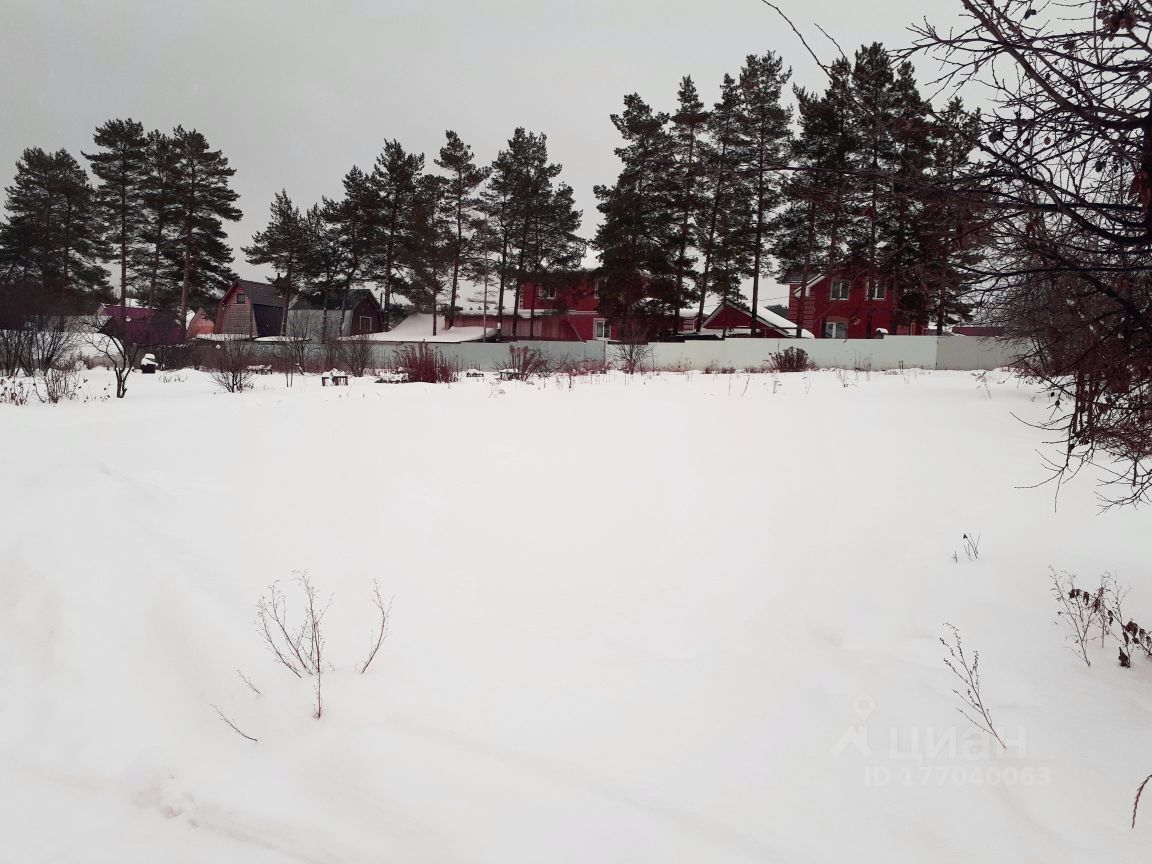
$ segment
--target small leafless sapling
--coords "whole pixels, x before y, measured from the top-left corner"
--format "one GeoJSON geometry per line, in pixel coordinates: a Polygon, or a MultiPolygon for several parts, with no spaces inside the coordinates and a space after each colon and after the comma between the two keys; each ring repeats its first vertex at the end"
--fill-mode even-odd
{"type": "Polygon", "coordinates": [[[365,673],[375,657],[383,641],[387,638],[391,604],[391,599],[386,604],[382,597],[378,583],[374,581],[374,588],[373,603],[379,615],[378,627],[374,629],[368,655],[366,659],[359,670],[361,674],[365,673]]]}
{"type": "Polygon", "coordinates": [[[962,536],[962,541],[966,556],[970,561],[974,561],[979,558],[980,544],[981,536],[965,533],[962,536]]]}
{"type": "Polygon", "coordinates": [[[1069,637],[1074,645],[1074,649],[1088,667],[1092,665],[1087,653],[1087,644],[1097,624],[1105,629],[1114,616],[1108,608],[1106,599],[1107,585],[1103,580],[1100,588],[1092,593],[1076,586],[1074,576],[1066,573],[1061,574],[1052,569],[1052,592],[1061,607],[1057,613],[1069,631],[1069,637]]]}
{"type": "Polygon", "coordinates": [[[330,601],[322,607],[318,604],[315,588],[305,573],[298,576],[298,582],[304,594],[304,619],[298,626],[290,623],[285,594],[275,582],[270,588],[268,595],[260,597],[257,606],[257,625],[264,642],[278,662],[299,678],[309,676],[315,679],[315,717],[320,718],[323,712],[322,687],[324,642],[322,623],[330,601]]]}
{"type": "Polygon", "coordinates": [[[228,340],[217,345],[210,373],[212,380],[222,389],[230,393],[238,393],[252,389],[254,373],[251,367],[252,353],[251,344],[243,340],[228,340]]]}
{"type": "Polygon", "coordinates": [[[970,659],[965,655],[959,630],[951,623],[944,624],[951,631],[951,640],[939,639],[948,653],[944,658],[944,662],[963,685],[964,690],[953,689],[953,693],[963,702],[963,706],[956,709],[973,725],[994,737],[1001,747],[1007,748],[994,726],[989,713],[983,702],[979,674],[979,653],[975,651],[970,659]]]}

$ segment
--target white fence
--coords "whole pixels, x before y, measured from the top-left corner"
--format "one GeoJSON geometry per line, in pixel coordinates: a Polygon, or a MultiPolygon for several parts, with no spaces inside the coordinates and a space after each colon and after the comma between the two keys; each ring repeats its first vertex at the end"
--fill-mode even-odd
{"type": "MultiPolygon", "coordinates": [[[[773,354],[789,347],[801,347],[818,367],[869,368],[876,370],[907,368],[964,370],[994,369],[1010,363],[1024,351],[1022,343],[1001,339],[988,339],[965,336],[889,336],[882,339],[835,340],[831,339],[734,339],[677,343],[652,343],[650,364],[654,369],[681,369],[686,370],[759,368],[770,362],[773,354]]],[[[461,368],[500,369],[510,364],[509,345],[493,343],[431,344],[451,363],[461,368]]],[[[577,342],[522,341],[516,345],[540,349],[553,364],[586,359],[612,362],[617,360],[617,347],[601,341],[577,342]]],[[[372,346],[372,367],[386,367],[394,364],[393,354],[398,345],[377,343],[372,346]]],[[[271,357],[278,351],[274,345],[257,343],[254,347],[259,357],[271,357]]],[[[320,357],[321,348],[316,345],[315,354],[320,357]]]]}
{"type": "Polygon", "coordinates": [[[789,347],[801,347],[817,367],[869,368],[877,370],[900,368],[971,370],[993,369],[1010,363],[1024,352],[1023,344],[1012,340],[950,335],[946,336],[889,336],[882,339],[835,340],[831,339],[735,339],[678,343],[658,343],[652,345],[652,364],[656,369],[673,368],[701,370],[707,368],[758,368],[770,362],[773,354],[789,347]]]}

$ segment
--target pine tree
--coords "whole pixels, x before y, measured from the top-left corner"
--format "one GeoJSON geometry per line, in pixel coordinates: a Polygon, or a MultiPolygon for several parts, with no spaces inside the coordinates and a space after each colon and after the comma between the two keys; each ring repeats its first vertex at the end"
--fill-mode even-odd
{"type": "Polygon", "coordinates": [[[342,256],[339,230],[325,218],[325,213],[337,205],[325,198],[322,203],[311,206],[303,216],[303,228],[307,243],[306,264],[306,290],[312,293],[319,293],[322,311],[320,334],[321,342],[329,339],[328,316],[331,298],[339,286],[342,256]]]}
{"type": "MultiPolygon", "coordinates": [[[[301,291],[307,280],[311,246],[305,219],[298,207],[294,205],[285,190],[281,190],[275,197],[270,207],[270,219],[267,227],[253,235],[252,244],[242,249],[249,263],[256,265],[272,265],[276,275],[275,280],[285,297],[286,309],[290,308],[294,296],[301,291]]],[[[288,314],[281,317],[281,335],[286,335],[288,314]]]]}
{"type": "Polygon", "coordinates": [[[670,115],[655,112],[635,93],[624,99],[624,112],[610,117],[625,144],[614,151],[623,165],[614,186],[596,186],[594,190],[603,219],[592,243],[599,253],[603,278],[600,294],[602,312],[626,326],[629,313],[636,304],[647,297],[657,297],[669,307],[675,304],[675,287],[678,214],[669,189],[668,177],[673,161],[672,142],[666,128],[670,115]]]}
{"type": "MultiPolygon", "coordinates": [[[[502,257],[506,265],[507,277],[514,279],[512,338],[517,338],[521,291],[528,269],[533,262],[533,236],[550,231],[545,224],[556,215],[554,182],[563,167],[548,160],[546,135],[526,132],[523,128],[517,128],[507,147],[498,154],[491,171],[491,194],[502,198],[500,217],[506,243],[502,257]]],[[[502,276],[501,302],[498,314],[498,326],[503,327],[503,278],[502,276]]]]}
{"type": "Polygon", "coordinates": [[[379,192],[371,176],[354,165],[343,178],[344,197],[338,201],[325,200],[321,214],[334,233],[339,253],[337,271],[339,280],[337,286],[341,294],[340,319],[338,333],[343,333],[349,296],[352,290],[371,278],[373,257],[379,236],[381,206],[379,192]]]}
{"type": "Polygon", "coordinates": [[[478,188],[488,176],[488,170],[477,166],[470,147],[464,143],[454,131],[448,130],[446,134],[447,142],[440,150],[436,165],[448,173],[448,182],[444,190],[445,204],[450,210],[454,235],[451,248],[452,268],[449,303],[446,314],[446,330],[452,327],[456,308],[459,283],[462,267],[471,254],[472,227],[480,201],[477,195],[478,188]]]}
{"type": "Polygon", "coordinates": [[[142,124],[132,120],[113,119],[98,127],[94,135],[94,142],[101,150],[92,154],[84,154],[100,183],[96,190],[96,200],[109,240],[114,247],[119,266],[120,302],[122,310],[126,307],[129,282],[129,264],[140,244],[144,217],[143,206],[148,173],[147,142],[142,124]]]}
{"type": "Polygon", "coordinates": [[[751,271],[751,256],[742,251],[750,248],[747,239],[751,208],[751,194],[740,165],[741,144],[740,125],[741,96],[737,81],[729,75],[725,75],[721,85],[721,99],[715,105],[707,124],[709,143],[703,168],[704,173],[698,220],[701,227],[699,245],[704,261],[697,285],[698,307],[695,329],[699,332],[703,322],[706,299],[710,293],[727,298],[751,271]],[[713,268],[717,261],[722,266],[713,268]]]}
{"type": "MultiPolygon", "coordinates": [[[[795,88],[801,132],[793,141],[792,154],[795,170],[784,182],[782,193],[785,205],[774,221],[772,228],[774,239],[772,251],[779,263],[781,279],[793,273],[805,287],[814,276],[830,272],[844,258],[843,227],[847,213],[845,203],[852,157],[858,144],[852,109],[852,96],[850,88],[851,65],[841,59],[830,66],[831,83],[823,95],[817,96],[799,88],[795,88]]],[[[801,287],[797,304],[796,335],[800,337],[806,324],[807,288],[801,287]]]]}
{"type": "Polygon", "coordinates": [[[144,153],[145,172],[142,184],[140,207],[140,244],[133,252],[130,265],[146,285],[149,305],[155,306],[162,301],[171,302],[175,299],[178,280],[165,279],[166,273],[164,265],[178,239],[176,232],[179,224],[180,214],[176,193],[177,183],[177,156],[173,139],[157,130],[147,134],[144,153]]]}
{"type": "Polygon", "coordinates": [[[931,128],[933,145],[931,176],[921,200],[922,207],[916,221],[919,247],[923,256],[920,263],[921,285],[920,291],[910,291],[902,298],[905,309],[919,313],[925,321],[934,319],[937,335],[941,335],[946,325],[971,318],[973,306],[965,298],[972,280],[967,274],[983,260],[983,247],[987,238],[987,222],[975,200],[965,200],[954,193],[962,186],[975,167],[971,161],[971,153],[978,134],[978,119],[965,110],[960,98],[953,98],[945,108],[935,114],[931,128]]]}
{"type": "Polygon", "coordinates": [[[705,111],[692,78],[687,76],[680,81],[677,110],[671,117],[671,137],[675,184],[671,192],[673,206],[679,211],[678,245],[676,250],[675,323],[674,332],[679,330],[679,314],[685,303],[685,280],[695,262],[689,255],[689,249],[699,245],[699,227],[696,221],[700,214],[704,196],[702,177],[708,158],[708,144],[705,134],[710,113],[705,111]]]}
{"type": "Polygon", "coordinates": [[[179,232],[175,250],[179,257],[169,256],[181,270],[181,284],[179,320],[182,327],[186,326],[189,301],[195,296],[212,296],[225,288],[235,277],[229,266],[233,258],[231,248],[226,244],[223,221],[238,221],[242,213],[233,205],[239,196],[228,184],[235,171],[221,151],[211,149],[203,133],[178,126],[173,131],[172,140],[175,153],[175,178],[174,193],[179,215],[179,232]]]}
{"type": "Polygon", "coordinates": [[[27,148],[17,163],[13,185],[7,187],[5,207],[10,219],[0,227],[0,261],[11,274],[27,282],[37,282],[60,303],[105,294],[107,275],[101,263],[108,255],[93,189],[84,170],[65,149],[50,153],[38,148],[27,148]]]}
{"type": "Polygon", "coordinates": [[[411,229],[405,236],[400,252],[400,261],[410,275],[406,294],[416,308],[432,315],[432,332],[435,336],[438,331],[437,317],[440,310],[442,294],[450,281],[455,259],[454,204],[449,197],[449,178],[426,174],[419,178],[412,204],[411,229]]]}
{"type": "Polygon", "coordinates": [[[378,198],[380,243],[374,259],[374,273],[376,280],[384,285],[384,329],[389,330],[393,293],[405,294],[407,284],[398,274],[400,249],[409,243],[408,236],[411,232],[414,206],[419,182],[424,170],[424,154],[408,154],[397,140],[391,140],[386,143],[375,164],[372,180],[378,198]]]}
{"type": "Polygon", "coordinates": [[[770,219],[780,201],[781,167],[786,161],[789,145],[791,111],[780,103],[782,90],[790,75],[790,71],[784,71],[781,58],[769,52],[762,56],[749,55],[739,77],[741,96],[739,156],[743,172],[753,193],[752,266],[752,315],[751,336],[756,336],[760,280],[766,273],[769,259],[770,219]]]}
{"type": "MultiPolygon", "coordinates": [[[[579,266],[586,252],[586,242],[578,235],[582,219],[582,212],[576,209],[573,190],[567,183],[559,183],[552,191],[550,199],[533,222],[528,238],[527,266],[534,277],[540,279],[558,271],[570,270],[579,266]]],[[[535,306],[532,307],[529,320],[529,338],[535,338],[535,306]]]]}

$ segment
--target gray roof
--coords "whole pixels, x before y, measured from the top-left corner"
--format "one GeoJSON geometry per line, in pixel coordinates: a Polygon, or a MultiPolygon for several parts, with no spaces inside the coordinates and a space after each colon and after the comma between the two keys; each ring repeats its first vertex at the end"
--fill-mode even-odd
{"type": "MultiPolygon", "coordinates": [[[[372,301],[376,306],[380,305],[372,291],[360,287],[349,292],[345,309],[351,310],[360,302],[365,299],[372,301]]],[[[292,310],[309,311],[323,311],[324,305],[318,297],[314,302],[303,294],[299,294],[293,299],[292,310]]],[[[338,291],[332,291],[329,297],[327,304],[329,311],[341,309],[342,297],[338,291]]]]}
{"type": "Polygon", "coordinates": [[[278,308],[284,308],[285,300],[280,296],[275,287],[269,284],[240,279],[236,283],[247,295],[253,305],[271,306],[278,308]]]}

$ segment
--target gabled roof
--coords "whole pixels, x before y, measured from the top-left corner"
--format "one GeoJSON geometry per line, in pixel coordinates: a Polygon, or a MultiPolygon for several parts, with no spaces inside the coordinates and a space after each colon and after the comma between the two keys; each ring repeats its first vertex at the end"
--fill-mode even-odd
{"type": "MultiPolygon", "coordinates": [[[[791,335],[795,334],[797,324],[768,309],[766,305],[761,305],[756,318],[759,325],[791,335]]],[[[709,329],[710,322],[720,311],[727,307],[732,308],[750,315],[750,310],[727,301],[723,301],[710,312],[702,323],[702,330],[709,329]]],[[[813,334],[805,328],[801,333],[801,338],[813,338],[813,334]]]]}
{"type": "Polygon", "coordinates": [[[286,303],[274,286],[270,284],[240,279],[236,281],[230,290],[238,288],[246,294],[253,305],[272,306],[283,309],[286,303]]]}

